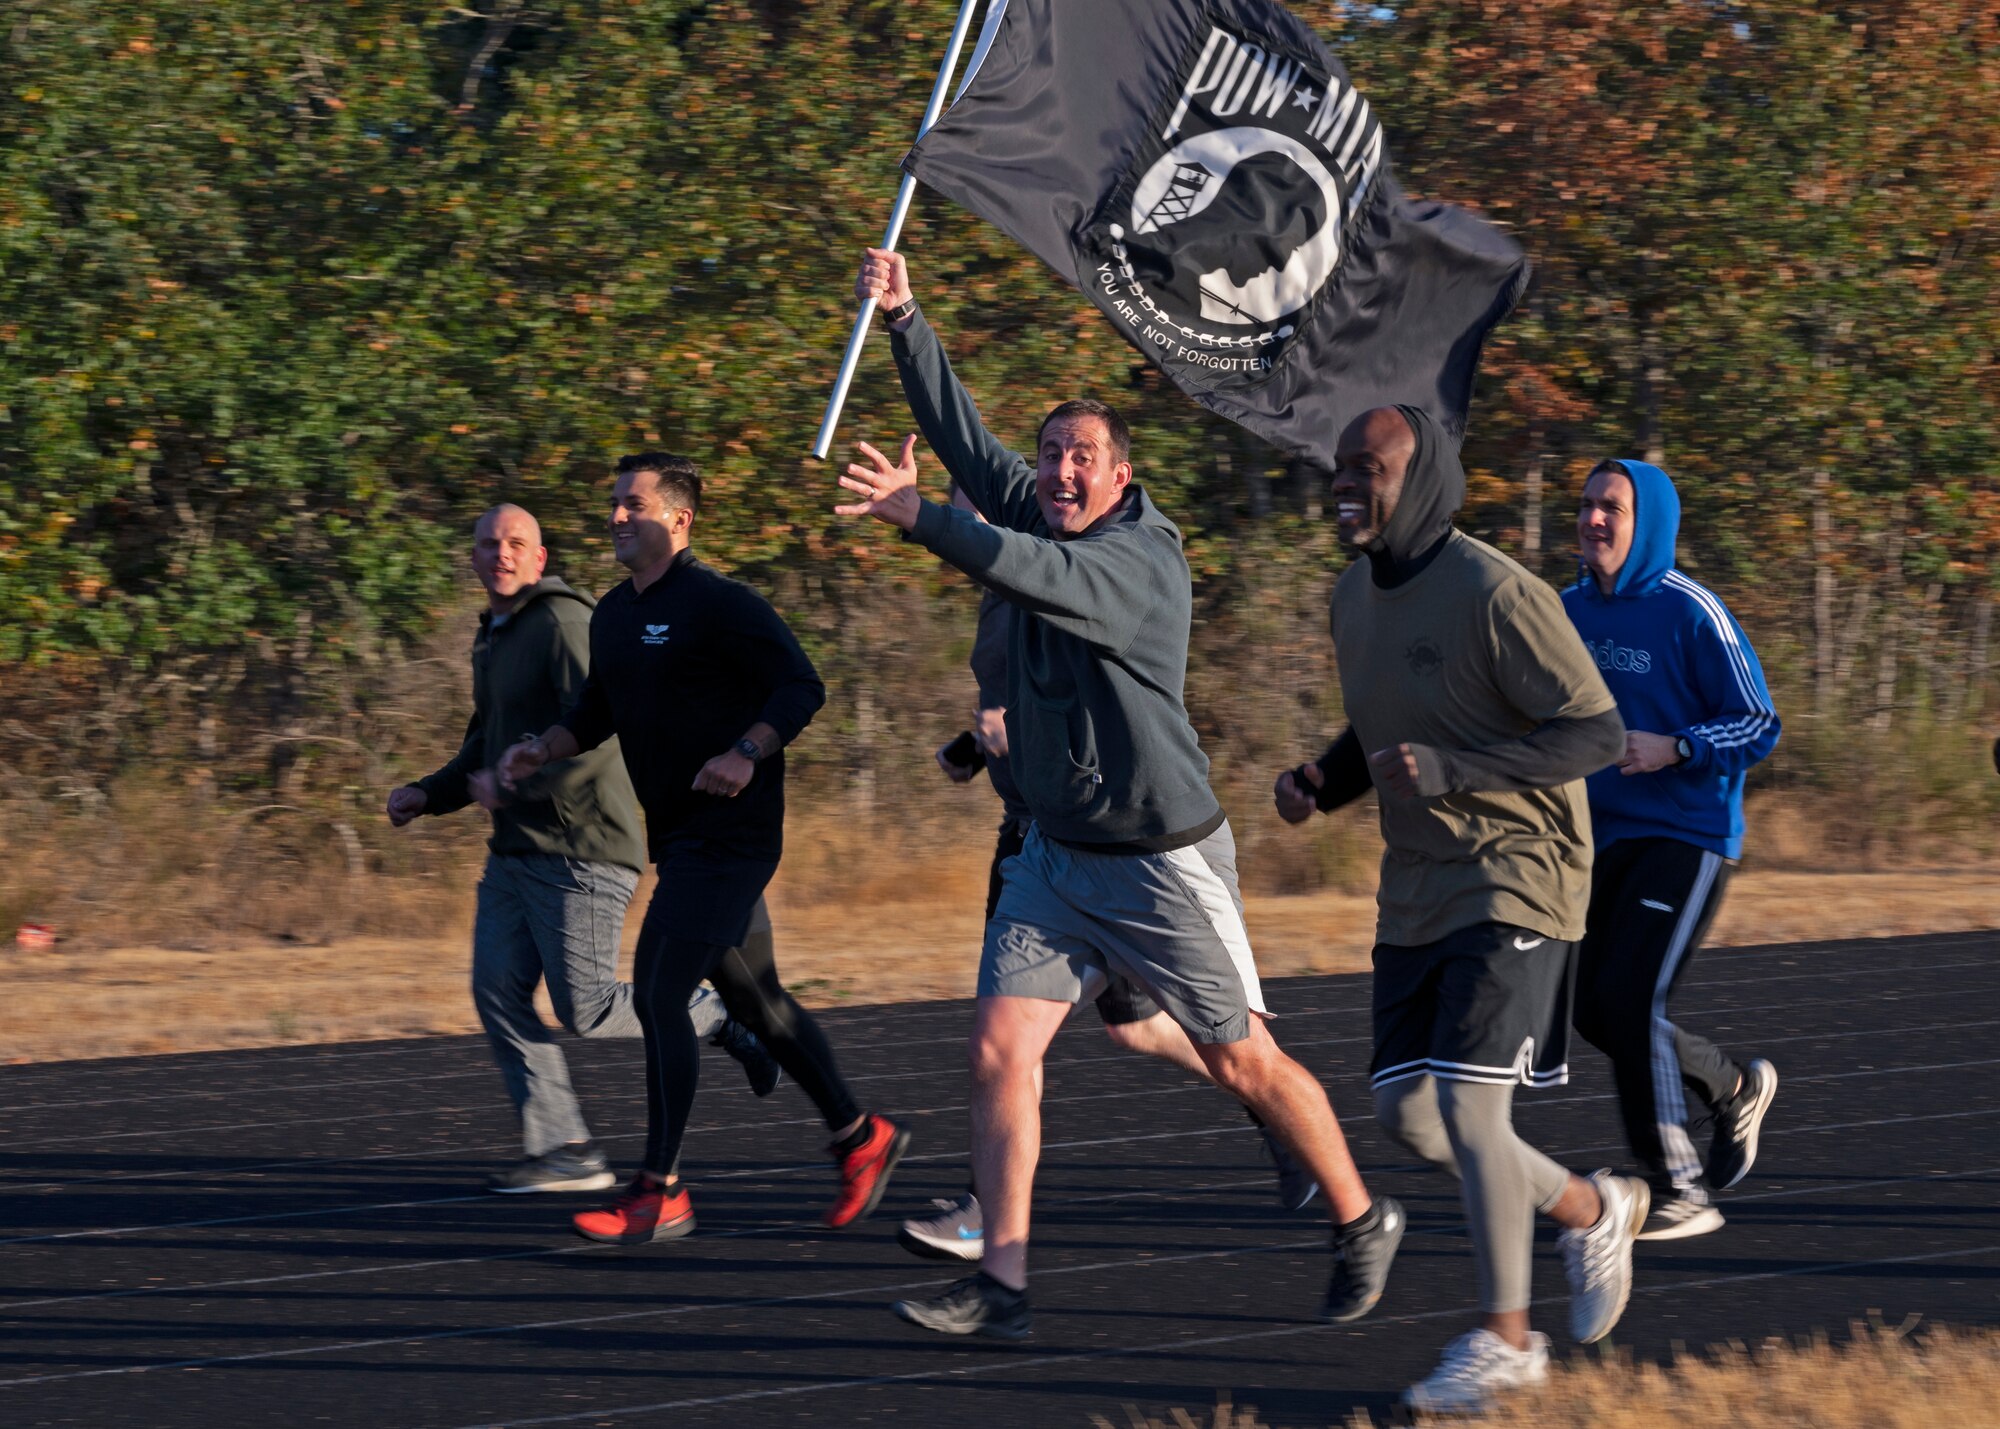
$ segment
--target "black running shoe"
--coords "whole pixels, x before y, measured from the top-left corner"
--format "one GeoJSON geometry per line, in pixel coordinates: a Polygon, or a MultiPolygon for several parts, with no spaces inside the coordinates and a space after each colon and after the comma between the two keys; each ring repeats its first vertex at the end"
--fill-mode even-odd
{"type": "Polygon", "coordinates": [[[1319,1188],[1311,1173],[1298,1163],[1279,1139],[1266,1127],[1260,1125],[1259,1130],[1265,1144],[1267,1154],[1276,1172],[1278,1197],[1285,1209],[1296,1212],[1304,1209],[1315,1197],[1319,1188]]]}
{"type": "Polygon", "coordinates": [[[587,1191],[602,1190],[617,1183],[605,1154],[593,1141],[558,1147],[537,1157],[531,1157],[490,1177],[486,1189],[499,1194],[587,1191]]]}
{"type": "Polygon", "coordinates": [[[891,1306],[896,1315],[911,1323],[946,1335],[979,1335],[1014,1340],[1025,1338],[1031,1330],[1031,1315],[1025,1291],[1013,1291],[982,1272],[953,1283],[931,1299],[897,1301],[891,1306]]]}
{"type": "Polygon", "coordinates": [[[1741,1087],[1732,1101],[1717,1114],[1707,1173],[1708,1182],[1718,1190],[1732,1188],[1748,1174],[1756,1158],[1761,1124],[1777,1092],[1778,1079],[1775,1067],[1765,1059],[1753,1059],[1743,1070],[1741,1087]]]}
{"type": "Polygon", "coordinates": [[[1347,1322],[1363,1318],[1377,1305],[1386,1287],[1389,1271],[1406,1228],[1406,1214],[1399,1202],[1389,1196],[1376,1197],[1369,1217],[1351,1230],[1336,1230],[1333,1245],[1335,1263],[1321,1318],[1331,1322],[1347,1322]]]}
{"type": "Polygon", "coordinates": [[[721,1048],[741,1065],[753,1094],[760,1098],[769,1096],[781,1082],[782,1069],[755,1035],[732,1019],[727,1021],[710,1038],[711,1044],[721,1048]]]}

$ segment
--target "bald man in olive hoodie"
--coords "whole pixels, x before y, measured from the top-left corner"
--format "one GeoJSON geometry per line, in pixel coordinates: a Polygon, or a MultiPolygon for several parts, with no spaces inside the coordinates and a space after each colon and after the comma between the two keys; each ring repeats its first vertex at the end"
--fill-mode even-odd
{"type": "MultiPolygon", "coordinates": [[[[616,979],[616,964],[626,909],[645,859],[635,797],[615,742],[572,760],[548,766],[507,794],[493,772],[500,755],[522,732],[552,724],[574,698],[588,674],[591,599],[545,573],[548,554],[532,514],[505,503],[486,512],[475,527],[473,566],[489,596],[472,649],[474,709],[458,753],[436,772],[390,793],[387,813],[399,828],[421,815],[445,815],[476,801],[492,815],[493,829],[475,919],[472,988],[476,1007],[522,1127],[525,1160],[490,1177],[488,1188],[499,1193],[602,1189],[615,1179],[582,1114],[561,1048],[533,1005],[536,985],[546,981],[552,1007],[566,1031],[586,1038],[641,1037],[630,984],[616,979]]],[[[778,1071],[756,1039],[728,1019],[715,995],[702,988],[689,1006],[698,1029],[743,1063],[754,1091],[763,1096],[777,1085],[778,1071]]]]}

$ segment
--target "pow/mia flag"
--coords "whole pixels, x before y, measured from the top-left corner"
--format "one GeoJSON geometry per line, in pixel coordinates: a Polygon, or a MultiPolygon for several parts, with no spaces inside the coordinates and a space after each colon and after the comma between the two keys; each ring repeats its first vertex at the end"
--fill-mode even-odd
{"type": "Polygon", "coordinates": [[[994,0],[960,97],[903,162],[913,176],[1004,229],[1091,296],[1121,333],[1194,399],[1292,454],[1330,466],[1339,431],[1371,406],[1406,403],[1430,410],[1454,436],[1462,434],[1483,339],[1525,290],[1529,262],[1511,238],[1458,208],[1406,199],[1393,181],[1380,122],[1314,32],[1281,7],[1258,0],[994,0]]]}

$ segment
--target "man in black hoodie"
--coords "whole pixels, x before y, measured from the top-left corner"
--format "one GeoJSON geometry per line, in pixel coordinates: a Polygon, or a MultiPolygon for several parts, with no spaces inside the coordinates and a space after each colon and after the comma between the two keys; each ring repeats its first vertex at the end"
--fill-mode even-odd
{"type": "Polygon", "coordinates": [[[1511,1126],[1512,1089],[1563,1083],[1576,945],[1583,935],[1592,848],[1582,778],[1622,754],[1625,732],[1609,692],[1552,589],[1496,550],[1452,528],[1466,485],[1453,440],[1421,409],[1397,406],[1363,413],[1340,436],[1333,487],[1341,544],[1363,554],[1336,582],[1330,617],[1349,727],[1316,762],[1278,776],[1278,812],[1294,824],[1376,790],[1384,839],[1374,971],[1372,1076],[1378,1125],[1421,1157],[1461,1178],[1484,1311],[1480,1326],[1451,1343],[1438,1370],[1407,1393],[1411,1407],[1442,1413],[1476,1411],[1493,1393],[1547,1377],[1547,1337],[1528,1328],[1534,1214],[1556,1220],[1572,1290],[1571,1331],[1586,1344],[1610,1331],[1629,1296],[1632,1239],[1647,1215],[1646,1183],[1604,1171],[1584,1180],[1524,1143],[1511,1126]]]}
{"type": "MultiPolygon", "coordinates": [[[[500,789],[493,767],[520,731],[552,721],[581,688],[588,670],[588,622],[594,602],[545,572],[548,557],[536,518],[519,506],[504,503],[483,514],[475,528],[472,564],[489,597],[472,646],[472,714],[458,753],[437,772],[390,792],[387,813],[399,828],[421,815],[445,815],[476,801],[493,816],[490,854],[478,891],[472,979],[473,1000],[522,1127],[526,1160],[491,1177],[488,1188],[501,1193],[600,1189],[614,1182],[608,1161],[589,1133],[559,1045],[534,1006],[534,988],[545,980],[553,1009],[566,1030],[587,1038],[639,1037],[630,984],[615,978],[620,935],[643,856],[633,791],[614,746],[547,768],[509,794],[500,789]]],[[[758,1096],[775,1088],[779,1070],[752,1036],[728,1018],[714,994],[698,989],[688,1011],[700,1032],[743,1063],[758,1096]]]]}

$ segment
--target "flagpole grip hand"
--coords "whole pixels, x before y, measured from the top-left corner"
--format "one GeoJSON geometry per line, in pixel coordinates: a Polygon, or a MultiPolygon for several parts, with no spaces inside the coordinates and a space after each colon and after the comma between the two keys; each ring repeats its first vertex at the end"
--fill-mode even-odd
{"type": "MultiPolygon", "coordinates": [[[[891,311],[913,300],[906,260],[902,254],[886,249],[872,247],[865,250],[866,255],[855,285],[856,298],[864,303],[874,301],[880,308],[891,311]]],[[[891,324],[898,330],[906,328],[912,319],[905,318],[901,324],[891,324]]]]}

